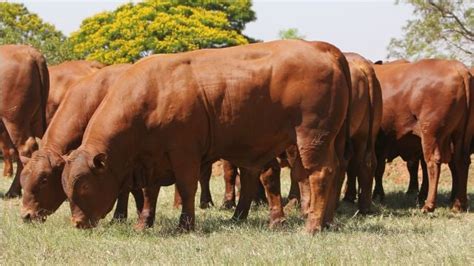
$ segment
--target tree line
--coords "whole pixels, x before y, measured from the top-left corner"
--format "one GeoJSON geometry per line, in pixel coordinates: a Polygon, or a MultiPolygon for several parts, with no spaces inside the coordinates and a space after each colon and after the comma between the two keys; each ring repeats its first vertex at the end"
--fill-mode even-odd
{"type": "MultiPolygon", "coordinates": [[[[246,44],[259,41],[243,34],[246,24],[256,20],[256,15],[252,8],[252,0],[147,0],[137,3],[126,3],[111,11],[102,12],[85,19],[78,30],[67,37],[53,25],[44,21],[36,14],[29,12],[22,3],[0,2],[0,44],[29,44],[39,49],[46,57],[51,65],[69,60],[80,59],[96,60],[108,64],[134,62],[147,55],[159,53],[173,53],[206,48],[223,47],[246,44]]],[[[389,59],[403,58],[413,60],[429,57],[454,58],[460,60],[469,65],[474,65],[474,9],[469,1],[423,0],[411,0],[405,2],[414,6],[414,19],[408,21],[403,28],[403,37],[393,38],[387,48],[389,59]]],[[[305,38],[295,27],[279,31],[280,39],[305,38]]]]}

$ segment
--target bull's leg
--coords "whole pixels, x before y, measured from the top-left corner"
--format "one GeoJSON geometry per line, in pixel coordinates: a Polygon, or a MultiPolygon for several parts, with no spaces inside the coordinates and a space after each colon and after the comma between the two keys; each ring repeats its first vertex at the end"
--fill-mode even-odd
{"type": "Polygon", "coordinates": [[[282,206],[281,192],[280,181],[280,175],[281,169],[278,160],[274,159],[266,165],[264,171],[260,174],[260,179],[265,189],[269,205],[270,213],[270,228],[280,225],[284,222],[284,214],[282,206]]]}
{"type": "Polygon", "coordinates": [[[378,198],[379,198],[380,202],[384,202],[385,195],[383,185],[383,175],[385,170],[385,166],[386,162],[384,157],[378,157],[377,160],[377,164],[375,174],[375,186],[372,197],[374,200],[378,198]]]}
{"type": "Polygon", "coordinates": [[[433,212],[436,207],[437,191],[439,179],[441,160],[441,149],[439,143],[442,143],[441,140],[436,140],[434,136],[424,135],[422,137],[422,142],[424,157],[426,161],[428,173],[429,182],[428,187],[428,193],[427,198],[422,209],[423,212],[433,212]]]}
{"type": "MultiPolygon", "coordinates": [[[[345,157],[345,152],[346,144],[350,145],[346,138],[346,132],[343,128],[339,133],[336,138],[334,145],[336,155],[336,159],[334,167],[335,171],[335,175],[332,179],[328,179],[329,183],[329,198],[328,203],[326,209],[324,220],[324,225],[328,226],[332,224],[335,214],[336,208],[338,207],[343,183],[348,164],[348,160],[345,157]]],[[[349,151],[353,147],[347,147],[349,151]]],[[[348,157],[352,155],[347,154],[348,157]]]]}
{"type": "Polygon", "coordinates": [[[290,189],[288,196],[288,203],[287,203],[284,208],[286,212],[296,207],[299,203],[301,199],[300,196],[299,184],[298,183],[296,177],[294,177],[295,174],[293,169],[291,169],[290,174],[291,178],[291,182],[290,189]]]}
{"type": "Polygon", "coordinates": [[[208,207],[214,206],[210,189],[210,179],[212,171],[212,164],[205,164],[201,169],[200,177],[199,181],[201,189],[200,202],[200,208],[203,209],[210,208],[208,207]]]}
{"type": "Polygon", "coordinates": [[[356,176],[358,166],[355,159],[353,158],[349,163],[349,165],[347,171],[347,179],[346,183],[345,194],[343,200],[347,202],[354,203],[356,199],[357,191],[356,181],[357,175],[356,176]]]}
{"type": "MultiPolygon", "coordinates": [[[[306,222],[306,231],[309,233],[314,233],[322,230],[326,223],[332,223],[331,219],[326,217],[331,215],[332,210],[328,210],[331,206],[331,202],[333,198],[330,193],[336,192],[336,176],[338,168],[338,158],[334,146],[335,136],[331,136],[330,132],[321,132],[314,130],[310,130],[306,128],[298,128],[297,133],[297,144],[303,168],[309,175],[308,182],[310,193],[310,201],[308,215],[306,222]]],[[[300,187],[302,196],[302,205],[303,201],[304,187],[300,187]]]]}
{"type": "Polygon", "coordinates": [[[127,219],[128,213],[128,206],[129,192],[128,190],[126,191],[122,191],[119,195],[117,199],[117,202],[115,210],[112,221],[116,221],[119,222],[124,221],[127,219]]]}
{"type": "MultiPolygon", "coordinates": [[[[5,198],[12,198],[21,197],[21,190],[20,177],[23,167],[23,165],[21,161],[19,160],[17,160],[17,169],[12,183],[9,189],[5,195],[5,198]]],[[[19,158],[19,156],[16,157],[19,158]]]]}
{"type": "Polygon", "coordinates": [[[231,209],[235,207],[236,193],[235,189],[236,183],[237,172],[237,168],[228,161],[224,160],[222,160],[222,164],[224,176],[225,186],[225,193],[224,197],[223,208],[227,209],[231,209]]]}
{"type": "Polygon", "coordinates": [[[3,149],[4,166],[4,170],[3,175],[6,177],[12,177],[13,175],[13,162],[10,149],[3,149]]]}
{"type": "Polygon", "coordinates": [[[450,201],[453,203],[455,199],[457,192],[458,181],[455,163],[452,159],[449,163],[449,167],[451,172],[452,178],[452,186],[450,198],[450,201]]]}
{"type": "Polygon", "coordinates": [[[14,148],[7,131],[6,130],[2,124],[2,130],[0,134],[0,148],[2,149],[4,165],[4,170],[3,175],[7,177],[12,177],[13,175],[13,160],[12,156],[14,153],[14,148]]]}
{"type": "Polygon", "coordinates": [[[157,186],[153,187],[147,187],[142,190],[144,200],[143,205],[142,211],[140,213],[139,218],[135,227],[138,230],[142,230],[146,228],[152,227],[154,223],[156,211],[156,205],[159,192],[161,186],[157,186]]]}
{"type": "Polygon", "coordinates": [[[422,158],[420,162],[422,170],[422,181],[418,195],[418,204],[420,205],[424,204],[425,201],[427,197],[428,191],[428,182],[429,184],[428,177],[428,172],[426,163],[424,159],[422,158]]]}
{"type": "Polygon", "coordinates": [[[418,175],[419,163],[420,159],[413,159],[407,161],[407,168],[409,172],[410,177],[409,186],[407,191],[406,194],[415,194],[419,192],[418,175]]]}
{"type": "Polygon", "coordinates": [[[267,198],[265,194],[265,190],[264,186],[260,181],[257,186],[257,191],[256,195],[254,199],[255,204],[258,205],[263,205],[268,203],[267,200],[267,198]]]}
{"type": "Polygon", "coordinates": [[[201,163],[199,153],[191,150],[182,150],[176,151],[170,154],[173,172],[176,179],[176,186],[181,197],[182,201],[182,209],[179,221],[178,229],[186,231],[193,230],[195,223],[195,196],[197,189],[199,178],[201,163]]]}
{"type": "Polygon", "coordinates": [[[175,189],[174,198],[173,207],[176,209],[180,208],[180,207],[182,204],[182,200],[177,187],[175,184],[175,189]]]}
{"type": "Polygon", "coordinates": [[[452,209],[455,212],[462,212],[467,211],[468,207],[467,192],[467,187],[468,173],[470,162],[470,154],[467,148],[463,149],[463,141],[458,141],[454,146],[454,158],[450,161],[454,161],[456,173],[456,180],[453,184],[453,188],[454,194],[452,209]]]}
{"type": "Polygon", "coordinates": [[[131,192],[134,198],[137,212],[137,213],[139,216],[142,211],[144,206],[144,195],[142,189],[132,189],[131,192]]]}
{"type": "Polygon", "coordinates": [[[17,170],[13,181],[9,189],[5,195],[6,198],[13,198],[21,196],[21,190],[20,177],[23,166],[19,156],[25,156],[30,157],[34,145],[27,145],[27,138],[25,137],[28,133],[30,131],[28,126],[20,126],[5,119],[3,119],[3,122],[9,137],[11,143],[14,149],[14,157],[17,158],[17,170]]]}
{"type": "Polygon", "coordinates": [[[260,171],[248,169],[240,168],[241,173],[240,174],[241,192],[238,203],[233,216],[232,219],[237,221],[246,219],[248,215],[252,200],[254,199],[256,194],[259,181],[259,177],[260,171]]]}

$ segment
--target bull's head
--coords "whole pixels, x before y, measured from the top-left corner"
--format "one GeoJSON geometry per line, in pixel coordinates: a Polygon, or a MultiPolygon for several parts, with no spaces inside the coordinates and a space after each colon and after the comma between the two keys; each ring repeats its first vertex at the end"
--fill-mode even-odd
{"type": "Polygon", "coordinates": [[[62,185],[71,204],[72,220],[75,226],[79,228],[88,228],[96,226],[97,222],[107,214],[113,207],[115,200],[118,196],[121,182],[111,173],[106,154],[87,150],[81,148],[74,151],[68,156],[62,176],[62,185]]]}
{"type": "Polygon", "coordinates": [[[22,200],[22,207],[21,216],[26,221],[44,221],[48,215],[57,210],[66,197],[61,184],[61,173],[65,163],[62,157],[57,153],[50,150],[39,150],[34,152],[32,158],[28,160],[22,172],[20,181],[23,188],[24,194],[22,200]]]}

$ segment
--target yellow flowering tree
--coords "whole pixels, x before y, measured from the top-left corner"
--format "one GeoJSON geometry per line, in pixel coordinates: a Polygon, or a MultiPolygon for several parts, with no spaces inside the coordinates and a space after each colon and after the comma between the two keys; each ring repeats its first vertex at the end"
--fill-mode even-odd
{"type": "Polygon", "coordinates": [[[240,33],[247,21],[256,19],[253,11],[244,16],[236,10],[243,7],[250,11],[251,4],[250,0],[236,1],[173,1],[149,0],[136,4],[130,3],[123,5],[111,12],[103,12],[84,20],[79,30],[71,35],[70,41],[77,56],[110,64],[117,63],[134,62],[147,55],[159,53],[172,53],[205,48],[239,45],[248,43],[248,39],[240,33]]]}

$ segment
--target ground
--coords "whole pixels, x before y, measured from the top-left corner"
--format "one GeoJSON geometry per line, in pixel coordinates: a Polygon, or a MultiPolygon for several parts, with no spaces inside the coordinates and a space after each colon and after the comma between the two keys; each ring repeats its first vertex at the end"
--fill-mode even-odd
{"type": "MultiPolygon", "coordinates": [[[[180,233],[175,230],[178,221],[179,211],[172,208],[174,187],[163,188],[159,198],[156,226],[143,232],[135,232],[132,225],[137,218],[131,201],[128,222],[121,224],[110,224],[110,213],[94,230],[79,230],[71,227],[69,207],[65,204],[43,224],[24,224],[20,218],[20,200],[0,200],[0,264],[126,264],[328,264],[451,264],[474,265],[474,213],[452,214],[449,209],[450,176],[447,167],[443,168],[438,203],[439,207],[434,214],[424,215],[417,208],[413,197],[407,197],[404,193],[408,185],[407,173],[402,163],[396,160],[388,166],[384,181],[387,194],[385,205],[374,203],[375,214],[368,216],[356,215],[356,206],[343,202],[338,211],[335,228],[313,236],[303,233],[304,222],[296,211],[287,214],[287,223],[282,229],[272,230],[267,228],[268,210],[264,207],[253,208],[247,221],[239,223],[231,222],[232,211],[222,210],[219,206],[206,210],[197,209],[196,231],[189,233],[180,233]]],[[[215,203],[220,206],[223,195],[223,178],[216,170],[211,185],[215,203]]],[[[474,208],[474,167],[471,167],[469,186],[470,206],[474,208]]],[[[11,180],[0,176],[0,196],[6,192],[11,180]]],[[[289,186],[289,171],[284,169],[282,176],[284,196],[289,186]]]]}

